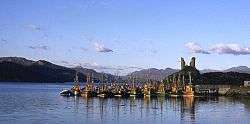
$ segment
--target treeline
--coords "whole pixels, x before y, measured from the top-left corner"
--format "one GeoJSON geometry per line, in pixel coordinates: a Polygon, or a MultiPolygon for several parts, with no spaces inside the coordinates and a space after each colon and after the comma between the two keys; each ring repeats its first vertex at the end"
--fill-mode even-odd
{"type": "MultiPolygon", "coordinates": [[[[177,78],[174,80],[177,80],[178,76],[181,75],[181,78],[184,74],[186,84],[189,80],[189,73],[191,74],[192,78],[192,83],[196,85],[203,84],[209,84],[220,85],[224,84],[233,85],[243,85],[244,81],[250,81],[250,74],[245,73],[233,72],[211,72],[202,74],[196,69],[192,67],[188,66],[178,72],[175,73],[169,76],[167,76],[169,77],[164,79],[165,83],[172,83],[173,77],[177,78]]],[[[181,79],[182,81],[182,78],[181,79]]]]}
{"type": "Polygon", "coordinates": [[[202,83],[205,84],[226,84],[237,85],[241,85],[245,82],[243,81],[250,81],[250,74],[245,73],[231,72],[209,72],[211,73],[206,73],[202,74],[202,83]]]}

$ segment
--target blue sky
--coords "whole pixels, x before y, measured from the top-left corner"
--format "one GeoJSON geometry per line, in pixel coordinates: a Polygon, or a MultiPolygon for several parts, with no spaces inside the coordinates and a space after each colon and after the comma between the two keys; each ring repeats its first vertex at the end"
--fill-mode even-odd
{"type": "Polygon", "coordinates": [[[221,0],[194,1],[190,0],[151,0],[140,1],[130,0],[76,0],[72,1],[66,0],[27,0],[23,1],[19,0],[0,0],[0,56],[20,56],[35,60],[42,59],[50,61],[57,64],[71,67],[78,65],[102,71],[114,73],[114,70],[124,74],[130,71],[148,67],[163,68],[169,67],[174,68],[179,68],[179,58],[183,57],[187,60],[193,56],[197,57],[197,65],[199,69],[225,69],[234,66],[244,65],[250,66],[250,0],[239,0],[235,1],[221,0]]]}

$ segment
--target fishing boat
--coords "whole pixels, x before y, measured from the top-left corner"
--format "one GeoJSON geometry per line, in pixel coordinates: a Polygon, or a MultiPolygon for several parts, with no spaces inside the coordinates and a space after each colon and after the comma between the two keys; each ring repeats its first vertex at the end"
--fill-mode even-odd
{"type": "Polygon", "coordinates": [[[127,90],[126,86],[123,85],[113,84],[111,90],[112,96],[115,97],[121,97],[125,98],[129,97],[130,94],[129,93],[128,88],[127,90]]]}
{"type": "Polygon", "coordinates": [[[97,88],[97,96],[99,97],[103,97],[103,98],[108,96],[108,89],[107,85],[103,84],[97,88]]]}
{"type": "Polygon", "coordinates": [[[150,69],[147,71],[149,71],[147,75],[146,74],[147,82],[148,83],[144,84],[143,89],[143,93],[144,97],[153,97],[157,96],[155,84],[153,87],[152,84],[150,77],[150,69]]]}
{"type": "Polygon", "coordinates": [[[171,87],[171,89],[170,96],[173,97],[178,97],[178,95],[177,84],[175,82],[171,87]]]}
{"type": "Polygon", "coordinates": [[[123,98],[126,98],[130,96],[129,89],[128,90],[128,85],[126,83],[124,86],[123,84],[120,88],[121,94],[123,98]]]}
{"type": "Polygon", "coordinates": [[[158,92],[156,92],[158,96],[165,96],[166,95],[165,90],[165,86],[163,82],[161,82],[158,86],[157,91],[158,92]]]}
{"type": "Polygon", "coordinates": [[[109,96],[109,92],[107,82],[105,81],[104,81],[104,76],[102,73],[102,77],[100,83],[102,83],[98,86],[97,91],[97,96],[100,97],[104,98],[109,96]],[[105,82],[107,83],[103,83],[105,82]]]}
{"type": "Polygon", "coordinates": [[[106,86],[107,85],[102,85],[98,87],[97,90],[97,96],[100,97],[106,97],[107,96],[106,93],[107,90],[105,89],[107,89],[106,86]]]}
{"type": "Polygon", "coordinates": [[[150,69],[147,71],[149,71],[147,75],[146,74],[147,82],[145,85],[144,83],[143,90],[142,89],[144,97],[150,97],[151,95],[151,89],[150,85],[151,81],[150,83],[150,77],[149,79],[150,75],[150,69]]]}
{"type": "Polygon", "coordinates": [[[191,72],[189,72],[189,83],[184,86],[183,91],[183,97],[193,97],[194,95],[194,93],[191,83],[192,85],[192,81],[191,72]]]}
{"type": "Polygon", "coordinates": [[[143,87],[143,91],[144,97],[150,97],[151,95],[151,90],[149,85],[147,84],[146,83],[143,87]]]}
{"type": "Polygon", "coordinates": [[[112,83],[112,87],[111,91],[114,97],[122,97],[122,93],[120,89],[120,86],[118,84],[114,83],[113,85],[112,83]]]}
{"type": "Polygon", "coordinates": [[[131,88],[129,91],[129,96],[132,97],[139,97],[139,98],[144,96],[143,92],[143,88],[141,87],[133,87],[135,88],[131,88]]]}
{"type": "Polygon", "coordinates": [[[132,85],[129,90],[129,96],[132,97],[136,97],[137,95],[137,91],[136,93],[137,90],[135,86],[134,77],[132,80],[132,85]]]}
{"type": "Polygon", "coordinates": [[[74,84],[72,88],[71,89],[72,92],[74,96],[80,96],[81,91],[79,82],[78,78],[78,74],[76,73],[74,81],[74,84]]]}
{"type": "Polygon", "coordinates": [[[131,88],[129,92],[130,97],[136,97],[137,95],[136,89],[135,88],[131,88]]]}
{"type": "Polygon", "coordinates": [[[90,75],[88,75],[86,84],[84,88],[82,89],[81,96],[84,97],[92,97],[96,95],[95,91],[94,90],[94,81],[92,80],[91,82],[91,78],[90,75]]]}
{"type": "Polygon", "coordinates": [[[186,85],[184,88],[183,93],[183,97],[193,97],[194,96],[194,92],[193,89],[191,85],[186,85]]]}

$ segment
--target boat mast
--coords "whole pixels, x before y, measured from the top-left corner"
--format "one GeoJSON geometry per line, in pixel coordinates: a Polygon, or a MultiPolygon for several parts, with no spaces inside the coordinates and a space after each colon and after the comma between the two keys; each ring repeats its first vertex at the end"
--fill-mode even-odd
{"type": "Polygon", "coordinates": [[[182,84],[185,85],[185,77],[186,76],[182,75],[182,84]]]}
{"type": "Polygon", "coordinates": [[[91,83],[91,79],[90,74],[88,74],[87,79],[87,84],[90,84],[91,83]]]}
{"type": "Polygon", "coordinates": [[[104,85],[104,75],[102,71],[102,73],[101,84],[104,85]]]}
{"type": "Polygon", "coordinates": [[[190,73],[189,71],[189,85],[193,84],[192,83],[191,71],[190,73]]]}
{"type": "Polygon", "coordinates": [[[75,75],[74,84],[75,86],[79,85],[78,74],[78,73],[77,71],[75,75]]]}
{"type": "Polygon", "coordinates": [[[134,82],[135,83],[134,81],[134,77],[132,75],[132,85],[133,89],[135,86],[134,82]]]}

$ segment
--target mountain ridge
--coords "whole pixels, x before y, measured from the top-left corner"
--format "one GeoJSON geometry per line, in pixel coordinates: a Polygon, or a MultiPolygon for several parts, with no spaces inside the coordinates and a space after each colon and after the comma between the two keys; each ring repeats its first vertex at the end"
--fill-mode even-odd
{"type": "MultiPolygon", "coordinates": [[[[93,69],[90,69],[78,66],[71,68],[59,65],[54,64],[45,60],[39,60],[35,61],[27,59],[23,57],[0,57],[0,81],[23,81],[22,76],[26,77],[24,81],[32,81],[33,79],[29,80],[27,76],[22,75],[22,73],[29,72],[32,76],[34,72],[35,74],[36,72],[36,78],[39,78],[37,79],[33,81],[56,81],[58,80],[60,82],[73,81],[74,75],[76,71],[80,73],[86,77],[86,75],[91,74],[92,74],[94,78],[102,79],[102,75],[106,80],[111,80],[118,77],[111,74],[98,72],[93,69]],[[39,75],[45,76],[44,78],[46,78],[46,76],[50,77],[48,80],[40,78],[39,77],[39,75]],[[6,72],[9,73],[8,71],[12,71],[10,76],[7,75],[6,72]],[[15,77],[15,71],[21,74],[19,74],[15,77]],[[59,75],[62,76],[67,76],[65,77],[60,77],[65,79],[60,79],[59,75]],[[20,69],[24,69],[22,70],[25,72],[20,73],[20,70],[20,69]],[[48,75],[44,72],[49,71],[48,75]],[[34,69],[38,69],[38,71],[34,70],[34,69]],[[58,76],[53,76],[53,75],[57,75],[58,76]],[[41,72],[39,72],[40,69],[41,72]],[[5,78],[2,77],[5,76],[5,78]],[[10,69],[12,70],[7,70],[10,69]]],[[[181,71],[179,69],[175,69],[171,68],[167,67],[169,68],[162,69],[152,68],[144,69],[132,72],[129,74],[124,76],[120,76],[125,80],[129,78],[128,77],[132,76],[140,79],[148,79],[159,80],[159,81],[170,75],[179,71],[181,71]]],[[[245,73],[250,74],[250,69],[246,66],[236,66],[238,67],[234,67],[224,70],[217,70],[207,69],[199,70],[201,74],[209,73],[214,72],[232,72],[245,73]]]]}
{"type": "MultiPolygon", "coordinates": [[[[0,60],[0,81],[3,82],[49,82],[72,82],[74,78],[76,71],[70,68],[54,64],[44,60],[33,61],[25,58],[19,57],[1,57],[0,60]]],[[[79,80],[82,81],[86,81],[86,76],[80,72],[79,76],[79,80]]]]}
{"type": "MultiPolygon", "coordinates": [[[[154,68],[144,69],[136,71],[133,72],[126,76],[134,75],[133,76],[141,78],[146,78],[153,79],[158,78],[158,80],[161,80],[170,75],[179,71],[179,69],[175,69],[171,68],[167,67],[169,68],[161,69],[154,68]],[[154,76],[156,75],[161,75],[159,76],[154,76]]],[[[250,68],[249,68],[246,66],[235,66],[237,67],[232,67],[228,69],[222,70],[209,69],[205,69],[199,70],[201,74],[209,73],[214,72],[224,72],[224,73],[228,72],[232,72],[245,73],[250,74],[250,68]]]]}

